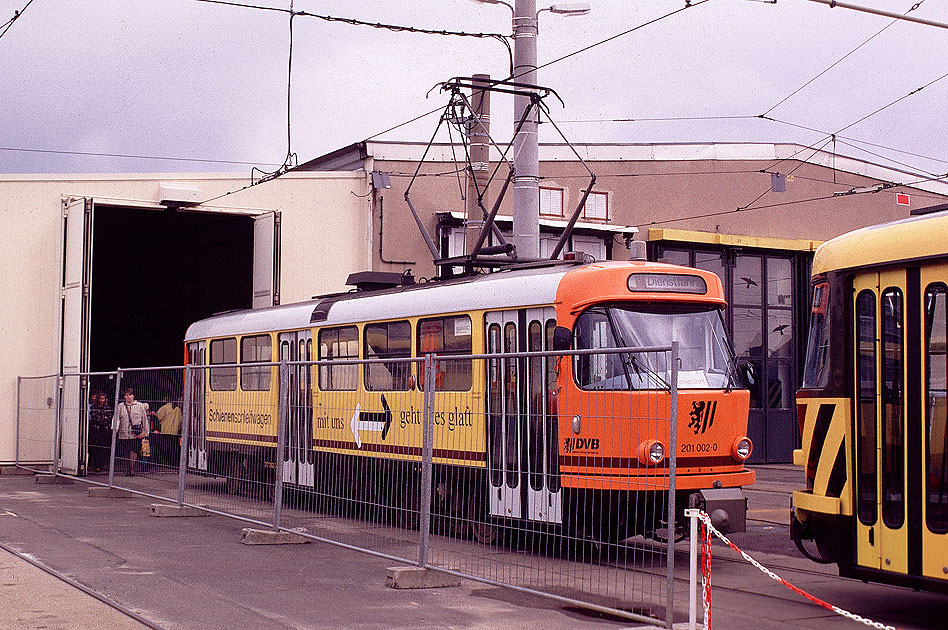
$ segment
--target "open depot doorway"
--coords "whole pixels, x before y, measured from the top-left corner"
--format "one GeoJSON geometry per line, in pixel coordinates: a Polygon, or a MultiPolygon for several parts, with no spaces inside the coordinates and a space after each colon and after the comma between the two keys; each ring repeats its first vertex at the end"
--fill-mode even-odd
{"type": "MultiPolygon", "coordinates": [[[[153,205],[138,206],[96,202],[88,198],[64,198],[63,302],[61,360],[62,373],[107,372],[121,368],[182,365],[184,359],[183,338],[190,323],[222,311],[270,305],[278,302],[279,242],[279,218],[275,212],[233,213],[171,209],[153,205]]],[[[61,470],[76,474],[84,474],[88,445],[87,399],[94,392],[105,392],[110,406],[115,404],[115,381],[108,377],[64,378],[62,387],[61,470]]],[[[167,376],[159,386],[145,378],[136,389],[138,399],[159,401],[166,395],[173,398],[180,389],[167,376]]]]}

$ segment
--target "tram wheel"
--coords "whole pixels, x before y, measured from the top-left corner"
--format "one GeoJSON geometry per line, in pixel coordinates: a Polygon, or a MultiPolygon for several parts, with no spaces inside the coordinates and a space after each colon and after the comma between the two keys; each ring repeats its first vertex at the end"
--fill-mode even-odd
{"type": "Polygon", "coordinates": [[[487,545],[494,544],[498,540],[500,532],[500,528],[495,524],[480,520],[475,519],[470,522],[472,535],[479,543],[487,545]]]}

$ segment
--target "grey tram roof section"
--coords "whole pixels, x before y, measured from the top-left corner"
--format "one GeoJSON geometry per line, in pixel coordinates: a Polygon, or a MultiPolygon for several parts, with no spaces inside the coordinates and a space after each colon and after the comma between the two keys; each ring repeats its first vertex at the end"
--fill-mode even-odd
{"type": "Polygon", "coordinates": [[[417,284],[373,292],[352,291],[294,304],[228,312],[195,322],[187,329],[185,341],[190,342],[222,336],[254,334],[279,330],[299,330],[319,326],[347,324],[370,320],[384,320],[477,310],[520,308],[554,304],[560,280],[569,272],[584,267],[610,267],[625,266],[630,269],[647,264],[652,268],[677,268],[673,265],[641,261],[605,261],[582,264],[551,260],[548,265],[539,265],[441,281],[417,284]],[[316,318],[316,309],[324,310],[325,318],[316,318]]]}
{"type": "Polygon", "coordinates": [[[579,266],[558,264],[548,266],[510,270],[452,280],[418,284],[376,292],[349,292],[294,304],[225,313],[196,322],[188,328],[185,341],[193,341],[225,335],[262,333],[277,330],[295,330],[311,328],[314,309],[328,302],[330,306],[326,319],[318,322],[319,326],[351,323],[372,319],[384,320],[444,313],[461,312],[474,309],[520,308],[553,303],[560,279],[570,270],[579,266]]]}

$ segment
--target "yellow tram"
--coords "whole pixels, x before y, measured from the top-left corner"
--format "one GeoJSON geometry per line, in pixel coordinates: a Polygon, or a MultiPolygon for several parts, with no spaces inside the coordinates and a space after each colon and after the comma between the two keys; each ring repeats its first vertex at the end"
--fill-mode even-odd
{"type": "Polygon", "coordinates": [[[812,272],[813,300],[803,386],[796,395],[803,448],[794,452],[794,464],[805,469],[806,489],[793,493],[791,533],[803,553],[815,561],[837,564],[841,575],[935,590],[948,590],[948,397],[948,305],[948,213],[939,212],[857,230],[826,242],[816,251],[812,272]],[[802,541],[815,540],[817,553],[810,552],[802,541]]]}
{"type": "Polygon", "coordinates": [[[492,539],[491,523],[554,526],[614,540],[636,533],[654,535],[668,516],[644,500],[669,489],[669,365],[663,355],[581,354],[563,361],[552,357],[510,357],[510,353],[667,346],[674,337],[681,345],[677,432],[678,512],[695,500],[722,513],[734,531],[742,531],[746,507],[738,487],[754,482],[754,473],[743,466],[753,447],[746,435],[749,393],[739,385],[720,314],[725,306],[720,279],[711,272],[657,263],[629,262],[531,264],[494,273],[402,286],[373,286],[304,303],[223,314],[192,324],[185,339],[187,363],[210,368],[191,372],[192,437],[188,468],[205,474],[271,479],[277,451],[278,368],[253,364],[278,360],[320,362],[290,370],[288,446],[283,457],[283,483],[322,496],[406,508],[402,514],[415,513],[425,397],[423,372],[410,359],[436,355],[434,418],[435,500],[471,524],[478,539],[492,539]]]}

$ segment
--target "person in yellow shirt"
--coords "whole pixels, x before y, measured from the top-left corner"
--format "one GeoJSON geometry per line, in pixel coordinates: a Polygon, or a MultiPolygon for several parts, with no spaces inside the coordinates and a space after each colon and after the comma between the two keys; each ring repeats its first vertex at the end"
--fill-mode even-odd
{"type": "Polygon", "coordinates": [[[165,404],[156,413],[161,431],[153,437],[158,438],[157,451],[158,464],[174,468],[178,468],[180,451],[180,440],[179,436],[182,422],[182,411],[177,401],[171,402],[169,396],[163,398],[165,404]]]}

